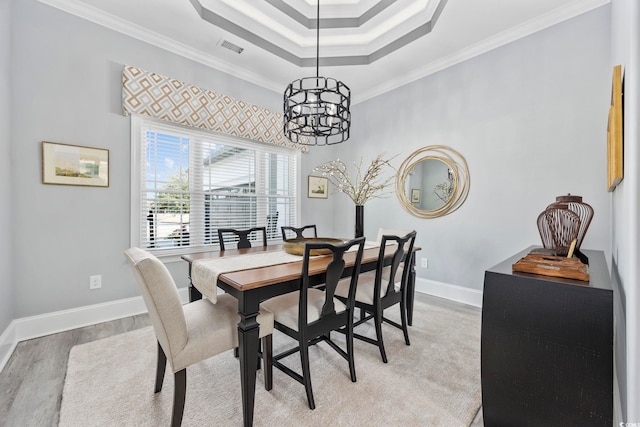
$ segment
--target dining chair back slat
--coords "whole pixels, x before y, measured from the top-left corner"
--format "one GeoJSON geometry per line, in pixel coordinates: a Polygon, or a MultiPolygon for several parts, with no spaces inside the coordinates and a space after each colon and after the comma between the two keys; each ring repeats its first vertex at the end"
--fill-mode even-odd
{"type": "MultiPolygon", "coordinates": [[[[404,258],[412,256],[416,233],[417,232],[414,231],[402,237],[389,235],[382,235],[378,266],[376,272],[376,285],[374,289],[374,300],[381,298],[390,297],[401,298],[403,289],[406,289],[406,285],[410,271],[410,268],[402,268],[402,264],[408,265],[404,258]],[[384,267],[380,260],[384,259],[390,247],[389,242],[397,243],[397,247],[393,253],[391,265],[384,267]],[[382,273],[385,268],[387,269],[388,275],[382,273]],[[402,276],[397,280],[398,273],[402,276]],[[397,283],[401,284],[399,290],[397,283]]],[[[383,303],[384,308],[398,303],[390,300],[387,304],[383,303]]]]}
{"type": "Polygon", "coordinates": [[[317,237],[317,229],[315,224],[311,224],[313,225],[308,225],[300,227],[286,226],[281,226],[282,238],[284,240],[296,238],[313,237],[317,237]],[[306,230],[312,230],[312,236],[310,236],[311,233],[306,230]],[[295,232],[295,236],[293,235],[295,232]],[[307,236],[304,235],[307,234],[307,236]]]}
{"type": "Polygon", "coordinates": [[[222,228],[218,229],[218,238],[221,252],[225,250],[225,235],[233,235],[237,240],[237,249],[251,248],[252,246],[250,238],[249,239],[250,234],[255,233],[259,236],[261,233],[263,246],[267,246],[267,238],[266,227],[253,227],[255,228],[243,229],[222,228]]]}

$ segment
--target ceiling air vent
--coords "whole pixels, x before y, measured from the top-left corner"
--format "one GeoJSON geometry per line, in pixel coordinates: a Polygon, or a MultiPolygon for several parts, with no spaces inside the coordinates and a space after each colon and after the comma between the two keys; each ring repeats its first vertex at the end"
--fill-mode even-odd
{"type": "Polygon", "coordinates": [[[245,49],[232,43],[226,40],[221,40],[220,45],[221,46],[230,50],[238,54],[243,53],[241,52],[245,49]]]}

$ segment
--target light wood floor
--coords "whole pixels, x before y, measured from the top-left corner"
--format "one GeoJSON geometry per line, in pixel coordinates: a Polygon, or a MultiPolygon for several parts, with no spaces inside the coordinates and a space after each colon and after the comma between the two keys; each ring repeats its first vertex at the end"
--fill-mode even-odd
{"type": "MultiPolygon", "coordinates": [[[[58,422],[63,387],[70,349],[75,346],[151,325],[147,314],[112,321],[25,341],[19,343],[10,359],[0,375],[0,426],[13,427],[26,427],[57,426],[58,422]]],[[[422,301],[463,312],[479,313],[481,309],[422,294],[416,294],[416,298],[422,301]]],[[[481,410],[470,427],[483,427],[481,410]]]]}

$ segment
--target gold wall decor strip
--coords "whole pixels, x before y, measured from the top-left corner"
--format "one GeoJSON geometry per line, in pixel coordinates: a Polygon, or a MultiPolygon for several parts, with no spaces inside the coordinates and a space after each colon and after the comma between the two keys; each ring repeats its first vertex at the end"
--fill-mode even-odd
{"type": "Polygon", "coordinates": [[[623,180],[623,72],[621,64],[613,67],[611,105],[609,110],[607,134],[607,152],[608,156],[607,165],[608,176],[607,187],[609,192],[615,191],[616,186],[623,180]]]}

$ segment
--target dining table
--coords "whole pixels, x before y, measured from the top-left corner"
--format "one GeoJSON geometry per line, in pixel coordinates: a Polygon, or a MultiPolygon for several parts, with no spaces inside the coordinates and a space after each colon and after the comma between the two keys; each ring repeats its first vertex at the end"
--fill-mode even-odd
{"type": "MultiPolygon", "coordinates": [[[[244,426],[253,426],[257,362],[259,347],[259,325],[256,319],[259,312],[261,302],[273,297],[300,289],[302,280],[302,256],[295,258],[283,258],[287,262],[277,261],[267,265],[263,262],[258,266],[233,270],[232,266],[228,272],[217,271],[214,289],[219,289],[234,296],[238,301],[238,312],[240,319],[238,326],[238,354],[240,367],[243,420],[244,426]]],[[[232,257],[246,257],[253,254],[257,256],[272,256],[276,261],[284,251],[282,244],[221,251],[211,251],[187,254],[180,257],[189,263],[189,300],[194,301],[202,298],[202,285],[194,284],[194,264],[201,270],[203,266],[228,263],[232,257]]],[[[316,256],[311,258],[309,266],[310,286],[319,285],[325,282],[326,269],[332,256],[316,256]]],[[[410,265],[409,282],[407,288],[407,318],[410,326],[412,319],[415,284],[415,252],[421,248],[414,248],[414,252],[405,256],[405,265],[410,265]]],[[[380,247],[374,243],[366,242],[361,265],[361,273],[377,269],[380,247]]],[[[356,252],[346,252],[344,258],[345,262],[344,277],[350,276],[355,262],[356,252]]],[[[391,263],[393,251],[389,251],[384,263],[385,267],[391,263]]],[[[212,289],[207,289],[206,294],[212,289]]]]}

